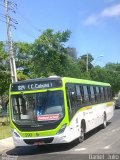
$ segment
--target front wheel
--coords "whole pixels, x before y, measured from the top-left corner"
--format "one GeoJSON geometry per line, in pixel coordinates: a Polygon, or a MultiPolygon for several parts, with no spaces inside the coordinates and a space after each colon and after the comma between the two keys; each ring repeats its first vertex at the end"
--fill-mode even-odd
{"type": "Polygon", "coordinates": [[[80,144],[82,142],[83,142],[85,138],[85,130],[83,126],[81,126],[81,130],[80,135],[78,139],[80,144]]]}

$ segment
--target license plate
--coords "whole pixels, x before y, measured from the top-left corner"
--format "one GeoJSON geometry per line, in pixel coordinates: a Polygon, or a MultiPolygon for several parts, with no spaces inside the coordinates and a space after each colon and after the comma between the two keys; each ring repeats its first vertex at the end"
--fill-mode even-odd
{"type": "Polygon", "coordinates": [[[43,141],[38,141],[40,142],[35,142],[34,145],[42,145],[46,143],[43,141]]]}

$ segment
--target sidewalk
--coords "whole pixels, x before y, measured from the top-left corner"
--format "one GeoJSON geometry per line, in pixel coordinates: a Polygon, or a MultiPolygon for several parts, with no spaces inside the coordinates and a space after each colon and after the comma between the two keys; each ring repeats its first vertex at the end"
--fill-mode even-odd
{"type": "Polygon", "coordinates": [[[8,138],[0,140],[0,155],[4,154],[5,152],[9,150],[14,148],[15,147],[13,141],[12,137],[11,137],[9,138],[8,138]]]}

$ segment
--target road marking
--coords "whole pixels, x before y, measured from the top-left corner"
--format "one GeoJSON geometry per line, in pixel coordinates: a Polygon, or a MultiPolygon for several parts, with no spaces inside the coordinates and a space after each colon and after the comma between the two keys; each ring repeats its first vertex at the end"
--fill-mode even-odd
{"type": "Polygon", "coordinates": [[[110,147],[112,146],[108,145],[103,148],[105,149],[110,149],[110,147]]]}
{"type": "Polygon", "coordinates": [[[116,131],[120,131],[119,127],[117,130],[116,128],[116,131]]]}
{"type": "Polygon", "coordinates": [[[86,148],[78,148],[73,151],[83,151],[88,149],[86,148]]]}
{"type": "Polygon", "coordinates": [[[113,129],[112,132],[115,132],[116,130],[117,129],[113,129]]]}

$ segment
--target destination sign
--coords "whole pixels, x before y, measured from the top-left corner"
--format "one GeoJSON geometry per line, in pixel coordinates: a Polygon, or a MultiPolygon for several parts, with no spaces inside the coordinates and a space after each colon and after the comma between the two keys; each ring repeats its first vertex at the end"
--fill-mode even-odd
{"type": "Polygon", "coordinates": [[[55,120],[59,120],[60,119],[60,115],[58,114],[51,114],[49,115],[45,115],[37,116],[37,120],[40,121],[44,121],[55,120]]]}
{"type": "Polygon", "coordinates": [[[62,84],[61,80],[53,80],[51,81],[36,81],[30,82],[20,83],[12,84],[11,90],[14,91],[23,91],[36,90],[45,89],[52,88],[61,87],[62,85],[62,84]]]}

